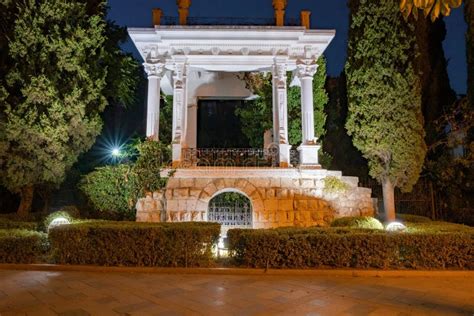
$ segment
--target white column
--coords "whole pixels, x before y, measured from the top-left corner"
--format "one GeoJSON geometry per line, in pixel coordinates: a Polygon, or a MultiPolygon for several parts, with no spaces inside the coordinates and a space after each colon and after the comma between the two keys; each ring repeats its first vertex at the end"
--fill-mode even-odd
{"type": "Polygon", "coordinates": [[[173,73],[173,80],[174,84],[173,91],[173,113],[172,136],[172,153],[173,167],[178,167],[181,161],[181,152],[183,148],[186,148],[186,136],[187,114],[187,90],[186,86],[187,74],[187,67],[184,60],[175,61],[173,73]]]}
{"type": "Polygon", "coordinates": [[[190,104],[192,105],[188,105],[188,113],[187,134],[187,140],[186,142],[190,149],[191,148],[196,148],[197,146],[197,111],[198,107],[197,104],[190,104]]]}
{"type": "Polygon", "coordinates": [[[319,167],[318,150],[319,152],[320,147],[317,143],[317,139],[314,132],[314,115],[313,92],[313,77],[317,70],[318,65],[314,59],[306,59],[304,60],[299,60],[297,64],[297,74],[301,83],[301,101],[302,123],[302,142],[298,149],[300,153],[300,165],[303,167],[319,167]]]}
{"type": "Polygon", "coordinates": [[[146,135],[147,137],[155,141],[159,141],[159,130],[160,108],[160,83],[164,70],[164,63],[144,63],[144,67],[146,72],[148,76],[148,84],[147,107],[147,112],[146,135]]]}
{"type": "Polygon", "coordinates": [[[277,114],[276,117],[278,123],[277,128],[278,128],[276,138],[274,142],[278,144],[279,150],[279,161],[280,167],[288,167],[290,164],[290,150],[291,146],[288,141],[288,125],[287,102],[287,77],[286,75],[287,67],[286,63],[288,58],[280,58],[276,57],[273,69],[273,85],[275,93],[274,94],[274,106],[277,114]]]}

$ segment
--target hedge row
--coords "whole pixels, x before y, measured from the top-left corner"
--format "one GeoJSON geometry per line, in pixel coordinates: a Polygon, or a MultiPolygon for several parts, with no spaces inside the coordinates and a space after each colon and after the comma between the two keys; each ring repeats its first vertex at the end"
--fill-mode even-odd
{"type": "Polygon", "coordinates": [[[35,263],[43,261],[43,258],[46,254],[48,246],[47,235],[44,233],[20,229],[0,229],[0,263],[35,263]]]}
{"type": "Polygon", "coordinates": [[[213,260],[212,253],[212,248],[219,238],[220,230],[220,225],[213,223],[147,223],[125,222],[86,222],[77,224],[66,225],[51,229],[49,235],[52,251],[52,257],[55,262],[61,264],[87,264],[113,266],[158,266],[165,267],[209,266],[213,260]]]}
{"type": "Polygon", "coordinates": [[[474,269],[474,233],[459,232],[435,233],[388,233],[374,230],[324,229],[313,228],[304,230],[296,228],[290,229],[258,230],[247,230],[237,229],[228,231],[229,252],[238,265],[250,267],[269,268],[312,268],[325,267],[346,268],[417,269],[474,269]]]}

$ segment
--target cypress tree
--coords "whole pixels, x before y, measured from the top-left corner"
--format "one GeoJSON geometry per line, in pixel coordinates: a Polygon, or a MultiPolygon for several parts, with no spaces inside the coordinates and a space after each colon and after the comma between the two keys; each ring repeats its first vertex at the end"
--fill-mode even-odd
{"type": "Polygon", "coordinates": [[[467,94],[471,109],[474,109],[474,0],[466,0],[464,5],[465,15],[465,19],[468,26],[466,37],[466,51],[468,71],[467,94]]]}
{"type": "Polygon", "coordinates": [[[348,59],[346,65],[348,89],[349,114],[346,126],[356,148],[360,150],[368,161],[370,175],[382,184],[386,216],[389,221],[395,219],[394,188],[398,187],[405,191],[409,191],[419,178],[426,152],[426,146],[424,140],[423,119],[421,109],[421,98],[420,81],[413,67],[413,62],[416,56],[416,42],[413,25],[405,22],[399,10],[399,1],[350,0],[349,4],[352,14],[349,35],[348,59]]]}

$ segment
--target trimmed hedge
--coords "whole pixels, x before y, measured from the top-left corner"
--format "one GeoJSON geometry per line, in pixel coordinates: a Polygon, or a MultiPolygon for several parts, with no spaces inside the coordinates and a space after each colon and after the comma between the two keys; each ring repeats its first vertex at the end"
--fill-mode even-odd
{"type": "Polygon", "coordinates": [[[47,234],[43,233],[21,229],[0,229],[0,263],[36,263],[41,261],[46,254],[48,246],[47,234]]]}
{"type": "Polygon", "coordinates": [[[237,264],[242,266],[264,268],[314,268],[323,267],[346,268],[415,269],[474,269],[474,233],[459,232],[439,233],[390,233],[374,230],[337,229],[329,228],[313,228],[309,229],[287,228],[288,229],[252,230],[234,229],[228,231],[229,250],[231,255],[237,264]]]}
{"type": "Polygon", "coordinates": [[[0,229],[17,229],[34,230],[38,230],[38,223],[36,222],[32,222],[22,221],[12,220],[8,218],[4,218],[0,217],[0,229]]]}
{"type": "Polygon", "coordinates": [[[85,222],[52,228],[49,233],[52,251],[52,257],[55,262],[61,264],[88,264],[112,266],[152,266],[171,267],[209,266],[213,260],[212,249],[219,237],[221,225],[213,223],[199,223],[195,222],[181,223],[147,223],[125,222],[85,222]]]}

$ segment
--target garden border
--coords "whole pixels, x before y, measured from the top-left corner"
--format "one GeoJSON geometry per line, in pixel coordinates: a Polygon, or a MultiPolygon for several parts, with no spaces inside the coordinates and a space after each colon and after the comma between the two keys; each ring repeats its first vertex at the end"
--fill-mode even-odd
{"type": "Polygon", "coordinates": [[[0,264],[0,270],[44,271],[67,272],[101,272],[124,273],[143,273],[166,274],[193,274],[216,275],[259,275],[274,276],[278,275],[282,276],[286,275],[291,276],[320,276],[343,277],[474,277],[474,271],[454,270],[377,270],[339,269],[271,269],[233,268],[168,268],[146,267],[114,267],[83,265],[66,265],[44,264],[0,264]]]}

